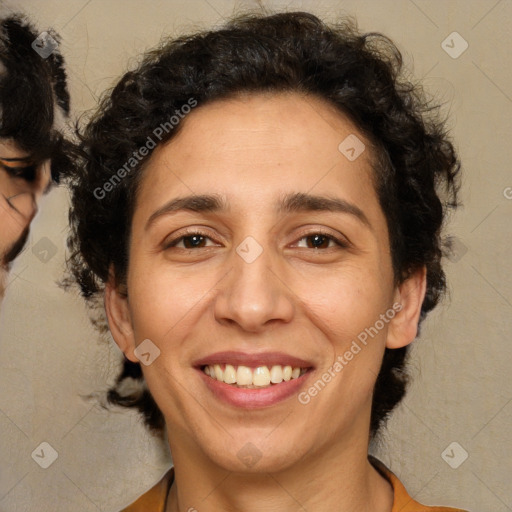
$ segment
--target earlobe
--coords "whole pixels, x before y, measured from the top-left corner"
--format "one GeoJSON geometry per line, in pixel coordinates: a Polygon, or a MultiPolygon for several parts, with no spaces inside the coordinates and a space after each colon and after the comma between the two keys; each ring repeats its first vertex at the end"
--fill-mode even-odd
{"type": "Polygon", "coordinates": [[[134,353],[135,345],[127,294],[122,293],[118,286],[114,285],[114,279],[110,278],[105,288],[104,302],[108,322],[111,333],[114,340],[120,349],[131,362],[139,362],[134,353]]]}
{"type": "Polygon", "coordinates": [[[418,329],[418,323],[421,311],[422,304],[426,293],[426,267],[424,266],[416,271],[397,288],[395,295],[395,303],[401,307],[393,308],[398,311],[389,324],[386,347],[392,349],[404,347],[409,344],[416,338],[418,329]]]}

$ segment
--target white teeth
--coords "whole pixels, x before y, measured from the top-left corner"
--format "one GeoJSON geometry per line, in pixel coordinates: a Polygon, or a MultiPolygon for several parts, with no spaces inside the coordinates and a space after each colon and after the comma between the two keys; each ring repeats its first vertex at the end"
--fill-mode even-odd
{"type": "Polygon", "coordinates": [[[237,382],[237,373],[234,367],[233,366],[228,364],[225,369],[223,379],[224,382],[228,384],[233,384],[237,382]]]}
{"type": "Polygon", "coordinates": [[[266,366],[262,366],[255,369],[253,373],[253,379],[252,384],[256,386],[268,386],[270,383],[270,374],[269,370],[266,366]]]}
{"type": "Polygon", "coordinates": [[[270,371],[270,382],[271,382],[275,384],[279,383],[283,381],[283,370],[281,366],[276,365],[272,367],[270,371]]]}
{"type": "MultiPolygon", "coordinates": [[[[239,385],[249,385],[253,384],[253,375],[251,369],[245,366],[238,366],[236,377],[236,383],[239,385]]],[[[222,379],[217,379],[220,380],[222,379]]]]}
{"type": "Polygon", "coordinates": [[[212,366],[205,366],[203,369],[204,373],[214,379],[221,381],[225,383],[243,387],[255,388],[260,387],[267,387],[273,384],[278,384],[284,381],[295,379],[307,372],[307,368],[294,367],[290,366],[274,365],[270,368],[266,366],[260,366],[256,368],[252,368],[241,365],[237,367],[226,363],[224,371],[219,363],[212,366]]]}
{"type": "Polygon", "coordinates": [[[214,364],[214,373],[215,377],[217,380],[222,381],[223,379],[223,372],[220,366],[221,365],[216,364],[215,366],[214,364]]]}

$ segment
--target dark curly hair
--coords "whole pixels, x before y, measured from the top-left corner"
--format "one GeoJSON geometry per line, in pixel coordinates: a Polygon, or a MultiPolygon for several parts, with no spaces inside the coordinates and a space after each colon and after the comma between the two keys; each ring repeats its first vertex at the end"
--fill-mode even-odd
{"type": "MultiPolygon", "coordinates": [[[[65,138],[60,130],[54,126],[56,107],[60,109],[64,119],[69,116],[70,100],[63,57],[57,48],[44,59],[31,45],[40,34],[25,16],[18,14],[0,19],[0,137],[13,139],[19,147],[30,155],[31,159],[38,162],[51,157],[51,173],[54,182],[58,183],[61,177],[69,173],[72,167],[74,146],[65,138]]],[[[59,44],[60,38],[55,31],[48,29],[48,34],[59,44]]]]}
{"type": "MultiPolygon", "coordinates": [[[[457,206],[459,162],[436,105],[427,99],[420,85],[403,76],[402,55],[391,40],[379,33],[360,34],[354,21],[347,18],[329,26],[310,13],[291,12],[266,15],[246,14],[234,18],[220,29],[202,32],[167,41],[145,55],[137,69],[127,72],[112,90],[103,97],[99,109],[79,135],[81,139],[82,162],[72,183],[71,234],[68,240],[70,270],[84,297],[92,303],[102,294],[112,263],[118,285],[125,282],[127,267],[127,246],[134,203],[144,164],[151,156],[151,151],[106,194],[96,194],[147,140],[155,128],[178,111],[193,97],[199,105],[243,93],[296,91],[324,99],[350,118],[373,146],[375,188],[388,224],[395,282],[401,283],[416,270],[427,266],[427,291],[421,310],[420,323],[439,301],[447,286],[440,261],[448,244],[440,234],[448,209],[457,206]]],[[[404,398],[407,382],[405,367],[407,352],[406,348],[386,349],[373,394],[370,434],[373,438],[392,410],[404,398]]],[[[165,420],[144,384],[140,365],[126,360],[115,386],[108,391],[109,402],[140,410],[149,429],[162,433],[165,420]],[[132,389],[134,381],[143,384],[136,390],[132,389]]],[[[161,144],[170,139],[181,129],[182,123],[162,137],[161,144]]]]}

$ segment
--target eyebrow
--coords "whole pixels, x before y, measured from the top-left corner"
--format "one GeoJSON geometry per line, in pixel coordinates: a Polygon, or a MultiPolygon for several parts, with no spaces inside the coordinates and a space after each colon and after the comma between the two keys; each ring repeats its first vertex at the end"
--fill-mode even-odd
{"type": "MultiPolygon", "coordinates": [[[[359,207],[352,203],[340,198],[308,194],[306,193],[289,193],[276,202],[275,209],[277,214],[301,212],[321,211],[343,213],[348,214],[353,216],[370,229],[373,229],[367,217],[359,207]]],[[[160,217],[169,214],[175,213],[182,210],[197,212],[222,212],[230,210],[229,204],[223,196],[214,194],[212,195],[205,194],[203,195],[191,195],[171,200],[155,211],[149,218],[146,224],[146,230],[160,217]]]]}

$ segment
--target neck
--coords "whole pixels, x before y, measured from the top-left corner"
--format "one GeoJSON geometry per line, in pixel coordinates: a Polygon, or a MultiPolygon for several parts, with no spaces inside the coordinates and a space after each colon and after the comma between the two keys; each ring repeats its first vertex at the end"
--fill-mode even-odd
{"type": "Polygon", "coordinates": [[[183,512],[195,510],[202,512],[234,511],[255,512],[278,510],[285,512],[312,510],[334,510],[341,512],[357,510],[361,512],[391,512],[393,501],[393,490],[388,481],[376,471],[367,459],[368,444],[341,443],[337,446],[329,445],[328,450],[318,451],[313,455],[307,456],[288,468],[273,472],[251,473],[232,472],[218,466],[203,454],[185,449],[187,443],[176,443],[181,449],[171,443],[175,472],[175,479],[168,498],[166,512],[183,512]]]}

